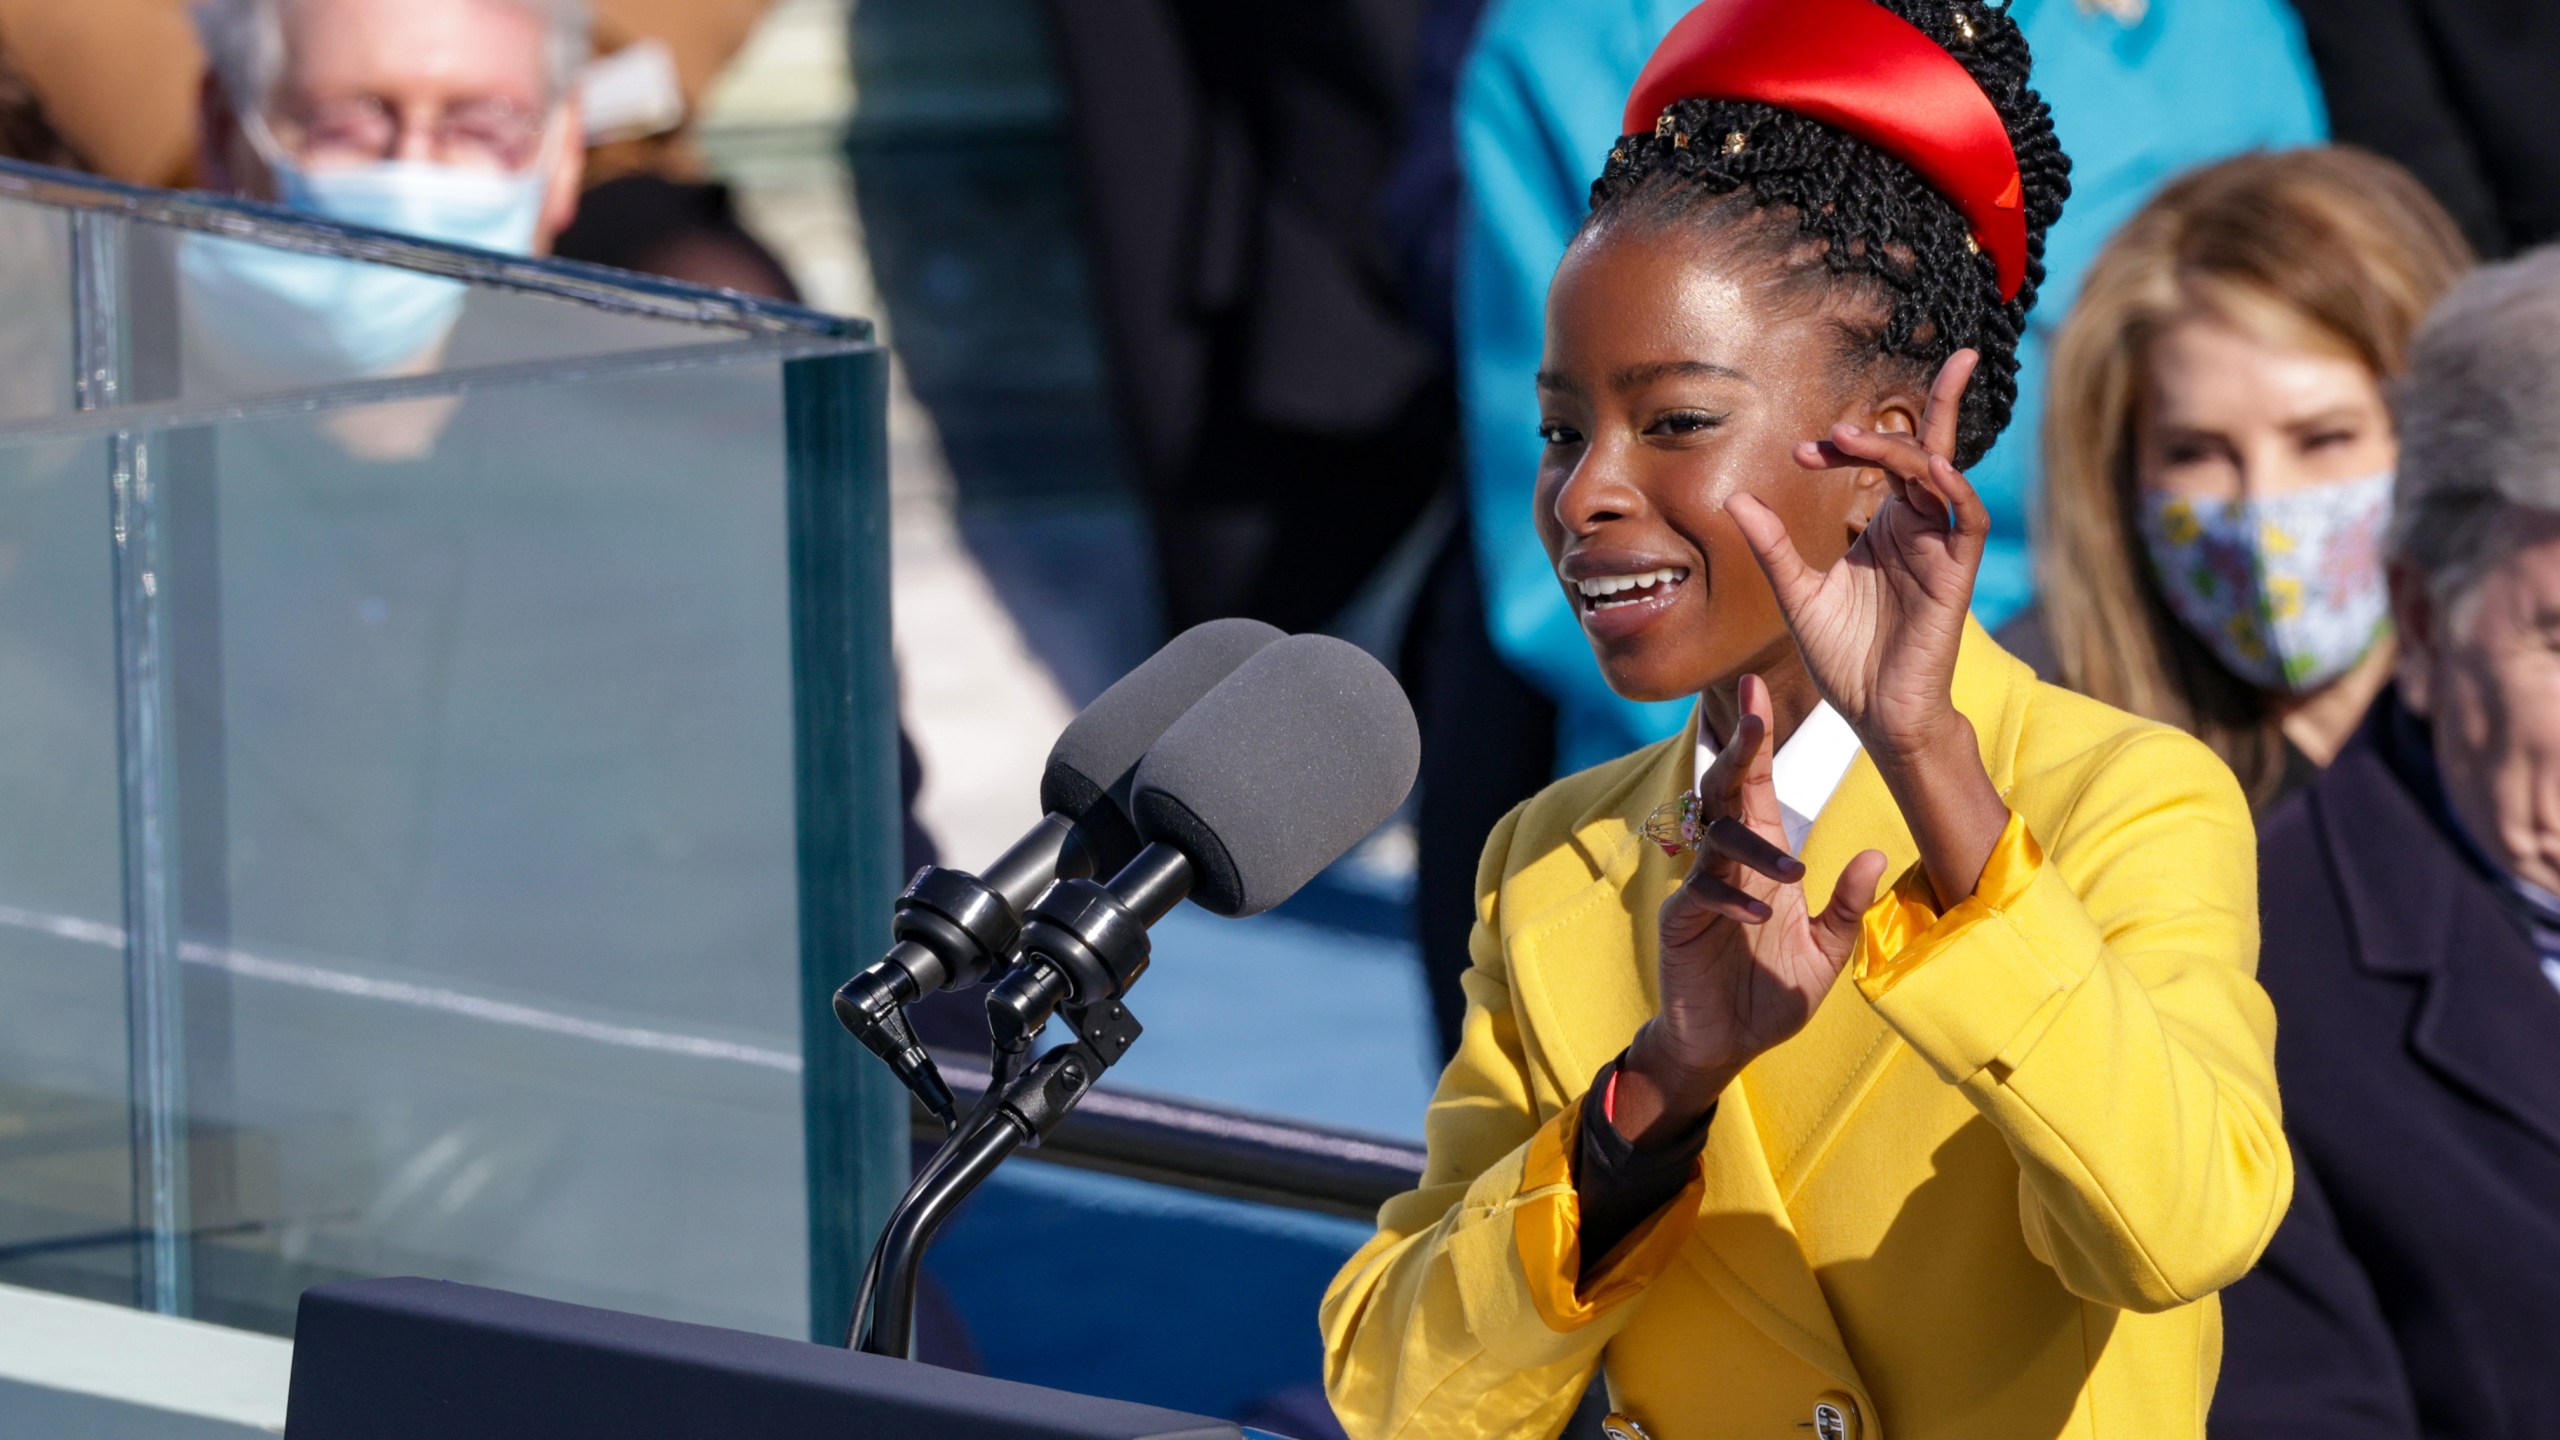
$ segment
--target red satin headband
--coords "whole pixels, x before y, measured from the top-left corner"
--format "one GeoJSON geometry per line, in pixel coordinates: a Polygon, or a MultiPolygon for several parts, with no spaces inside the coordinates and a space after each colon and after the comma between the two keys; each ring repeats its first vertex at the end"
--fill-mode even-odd
{"type": "Polygon", "coordinates": [[[2014,150],[1999,115],[1979,85],[1953,56],[1912,25],[1870,0],[1704,0],[1674,27],[1649,60],[1629,97],[1621,133],[1650,132],[1667,106],[1691,98],[1755,101],[1796,112],[1858,137],[1903,161],[1960,209],[1978,245],[1994,259],[2002,300],[2013,299],[2024,278],[2027,246],[2021,181],[2014,150]]]}

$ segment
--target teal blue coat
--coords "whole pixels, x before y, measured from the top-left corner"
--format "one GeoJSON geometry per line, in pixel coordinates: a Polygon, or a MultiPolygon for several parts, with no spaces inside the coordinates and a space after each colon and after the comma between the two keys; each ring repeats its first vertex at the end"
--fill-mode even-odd
{"type": "MultiPolygon", "coordinates": [[[[1456,129],[1469,202],[1458,242],[1458,322],[1472,522],[1494,644],[1505,659],[1560,705],[1559,772],[1578,770],[1677,732],[1690,713],[1687,701],[1643,706],[1609,692],[1537,539],[1529,516],[1540,447],[1534,388],[1548,282],[1587,206],[1588,189],[1614,139],[1625,97],[1647,56],[1692,0],[1492,0],[1459,85],[1456,129]]],[[[2099,245],[2172,175],[2227,154],[2321,142],[2327,122],[2297,20],[2282,0],[2016,0],[2012,6],[2033,51],[2035,84],[2051,106],[2063,146],[2073,161],[2072,196],[2046,244],[2047,277],[2022,350],[2017,413],[2005,437],[1970,475],[1992,508],[1994,531],[1975,597],[1978,616],[1995,626],[2029,600],[2028,520],[2037,474],[2044,359],[2053,333],[2099,245]]]]}

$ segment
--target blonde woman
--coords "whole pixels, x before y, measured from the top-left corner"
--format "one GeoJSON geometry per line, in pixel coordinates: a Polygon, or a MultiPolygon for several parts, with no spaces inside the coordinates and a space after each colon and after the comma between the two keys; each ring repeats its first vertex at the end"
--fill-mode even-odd
{"type": "Polygon", "coordinates": [[[2047,480],[2037,544],[2038,611],[2003,636],[2062,686],[2194,733],[2223,757],[2259,808],[2302,784],[2339,750],[2387,677],[2391,658],[2380,547],[2397,451],[2384,390],[2403,367],[2417,323],[2471,264],[2458,227],[2405,170],[2366,151],[2329,147],[2244,156],[2193,172],[2168,186],[2111,240],[2091,269],[2055,346],[2045,429],[2047,480]]]}

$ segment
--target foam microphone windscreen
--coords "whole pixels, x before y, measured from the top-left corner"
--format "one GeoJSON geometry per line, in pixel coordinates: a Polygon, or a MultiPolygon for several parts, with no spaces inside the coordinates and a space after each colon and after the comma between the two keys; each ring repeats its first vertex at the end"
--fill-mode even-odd
{"type": "Polygon", "coordinates": [[[1195,869],[1190,898],[1217,915],[1255,915],[1282,902],[1393,814],[1411,789],[1419,764],[1419,728],[1399,684],[1378,662],[1352,644],[1318,634],[1278,640],[1249,659],[1167,731],[1139,767],[1130,810],[1142,837],[1181,848],[1195,869]]]}
{"type": "Polygon", "coordinates": [[[1254,654],[1284,637],[1279,629],[1249,618],[1213,620],[1186,630],[1106,690],[1067,726],[1052,747],[1040,787],[1042,809],[1078,820],[1103,859],[1105,876],[1132,857],[1141,844],[1123,809],[1132,773],[1165,730],[1254,654]]]}

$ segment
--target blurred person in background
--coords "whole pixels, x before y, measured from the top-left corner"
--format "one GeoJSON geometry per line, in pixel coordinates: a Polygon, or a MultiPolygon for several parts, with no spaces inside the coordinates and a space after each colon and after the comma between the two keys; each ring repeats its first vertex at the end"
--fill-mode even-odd
{"type": "Polygon", "coordinates": [[[1399,142],[1423,0],[1330,0],[1196,4],[1165,0],[1049,0],[1068,97],[1116,406],[1152,524],[1169,629],[1228,614],[1252,615],[1293,631],[1331,625],[1405,536],[1454,467],[1454,398],[1446,361],[1404,306],[1379,206],[1399,142]]]}
{"type": "Polygon", "coordinates": [[[581,105],[588,146],[586,184],[575,218],[554,242],[557,255],[707,286],[797,302],[800,290],[780,260],[740,219],[729,186],[707,178],[692,124],[712,83],[744,43],[771,0],[594,0],[593,60],[582,76],[581,105]]]}
{"type": "Polygon", "coordinates": [[[2495,258],[2560,236],[2560,148],[2550,140],[2552,96],[2560,90],[2560,7],[2537,0],[2295,0],[2325,95],[2335,139],[2370,149],[2406,166],[2439,198],[2481,254],[2495,258]]]}
{"type": "MultiPolygon", "coordinates": [[[[506,254],[543,255],[576,208],[584,155],[575,82],[588,48],[584,0],[210,0],[197,12],[207,58],[198,133],[197,170],[206,186],[333,220],[506,254]]],[[[422,372],[440,363],[467,296],[462,285],[432,276],[193,234],[184,238],[178,261],[185,343],[231,381],[298,382],[422,372]]]]}
{"type": "MultiPolygon", "coordinates": [[[[572,147],[587,150],[578,220],[553,238],[555,254],[787,299],[793,292],[787,272],[740,224],[725,186],[706,181],[692,126],[705,95],[769,6],[770,0],[595,0],[584,43],[597,58],[576,74],[584,134],[571,136],[572,147]]],[[[204,59],[187,0],[0,0],[0,55],[16,67],[65,146],[33,158],[149,186],[245,190],[234,177],[206,174],[199,145],[204,59]]]]}
{"type": "Polygon", "coordinates": [[[207,60],[197,132],[196,171],[203,188],[272,201],[327,218],[507,253],[542,255],[575,211],[585,160],[575,81],[589,54],[585,0],[208,0],[196,13],[207,60]]]}
{"type": "Polygon", "coordinates": [[[93,171],[128,183],[182,189],[192,181],[193,136],[203,66],[184,0],[0,0],[0,53],[23,76],[30,93],[66,146],[66,154],[43,162],[93,171]]]}
{"type": "Polygon", "coordinates": [[[2394,396],[2399,422],[2398,479],[2387,543],[2392,611],[2400,642],[2391,684],[2337,760],[2261,829],[2262,977],[2282,1026],[2277,1066],[2298,1161],[2295,1202],[2259,1269],[2226,1293],[2224,1374],[2211,1429],[2231,1437],[2518,1439],[2553,1435],[2560,1404],[2560,1032],[2560,614],[2560,252],[2543,250],[2467,278],[2421,328],[2394,396]]]}
{"type": "Polygon", "coordinates": [[[2343,746],[2386,678],[2392,661],[2380,548],[2397,448],[2383,388],[2402,370],[2416,326],[2471,262],[2454,222],[2405,169],[2365,152],[2342,146],[2243,156],[2176,180],[2105,246],[2054,346],[2045,435],[2045,489],[2037,522],[2038,606],[2002,632],[2004,641],[2058,684],[2196,734],[2224,757],[2260,809],[2304,783],[2343,746]]]}
{"type": "Polygon", "coordinates": [[[79,154],[54,125],[41,100],[4,50],[0,50],[0,156],[66,169],[85,169],[79,154]]]}
{"type": "MultiPolygon", "coordinates": [[[[1533,489],[1540,446],[1534,388],[1548,281],[1588,206],[1588,157],[1606,152],[1641,63],[1688,5],[1669,0],[1492,0],[1458,85],[1456,141],[1468,199],[1458,236],[1456,320],[1469,524],[1481,592],[1462,618],[1489,628],[1493,651],[1535,690],[1522,699],[1490,679],[1477,688],[1501,702],[1474,752],[1459,757],[1471,795],[1426,798],[1420,867],[1427,899],[1469,884],[1481,828],[1430,825],[1433,804],[1496,818],[1550,775],[1578,770],[1678,731],[1687,709],[1625,700],[1607,688],[1533,534],[1513,522],[1533,489]],[[1515,754],[1545,740],[1553,753],[1515,754]]],[[[2027,602],[2031,580],[2027,544],[2044,370],[2052,333],[2098,245],[2172,174],[2246,148],[2312,143],[2324,135],[2319,97],[2294,17],[2279,0],[2018,0],[2008,8],[2026,39],[2064,147],[2075,159],[2072,202],[2048,238],[2043,297],[2019,344],[2017,424],[1969,476],[1991,507],[1995,527],[1973,604],[1995,626],[2027,602]]],[[[1463,1010],[1456,979],[1465,969],[1464,928],[1427,910],[1420,929],[1435,1013],[1450,1021],[1463,1010]]]]}
{"type": "MultiPolygon", "coordinates": [[[[1496,654],[1488,632],[1462,475],[1442,486],[1454,520],[1407,613],[1398,672],[1413,700],[1425,743],[1415,807],[1417,850],[1413,901],[1414,929],[1437,1041],[1432,1064],[1444,1064],[1460,1045],[1465,999],[1452,979],[1466,968],[1473,890],[1482,838],[1510,808],[1554,777],[1555,704],[1496,654]]],[[[1487,0],[1426,0],[1414,49],[1413,75],[1398,161],[1381,204],[1408,312],[1453,366],[1456,244],[1463,209],[1455,126],[1456,85],[1487,0]]]]}

